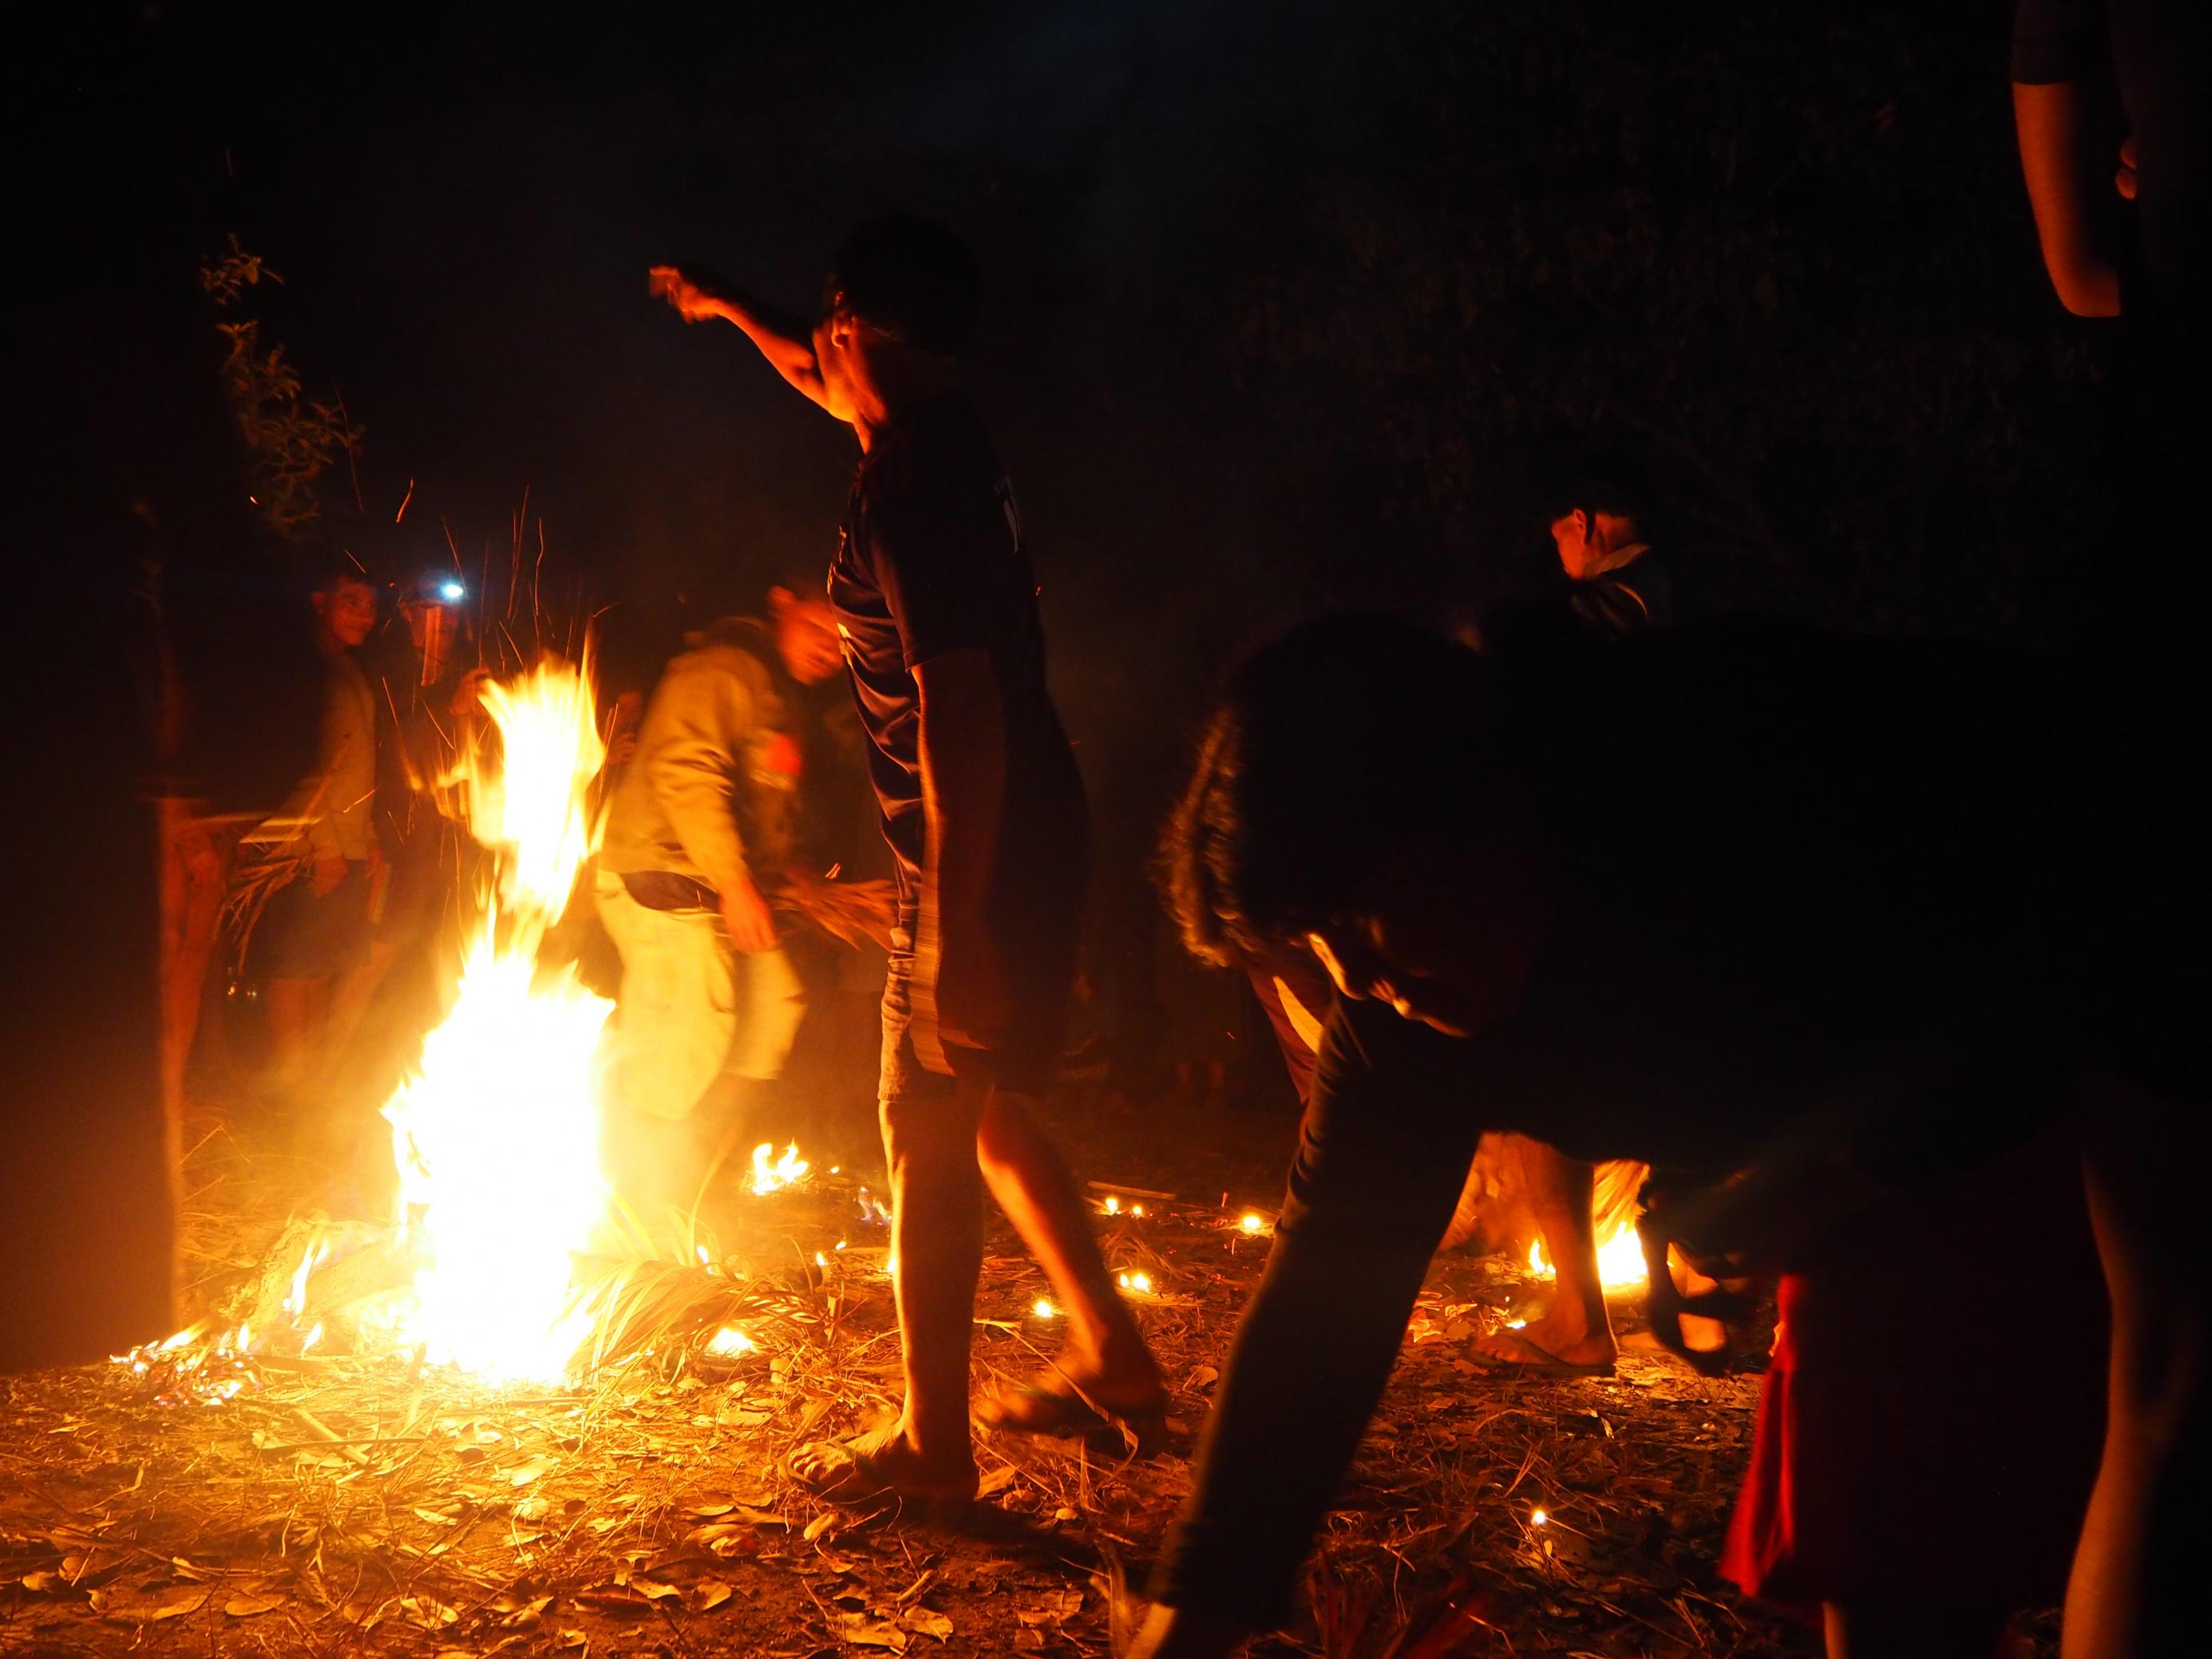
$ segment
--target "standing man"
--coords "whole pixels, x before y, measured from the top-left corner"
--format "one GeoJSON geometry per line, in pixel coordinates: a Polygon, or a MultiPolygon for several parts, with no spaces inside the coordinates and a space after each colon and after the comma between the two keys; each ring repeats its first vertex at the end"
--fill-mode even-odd
{"type": "MultiPolygon", "coordinates": [[[[1597,1255],[1595,1221],[1597,1168],[1528,1136],[1506,1137],[1523,1173],[1528,1206],[1555,1269],[1554,1290],[1550,1306],[1521,1328],[1486,1333],[1473,1345],[1478,1359],[1512,1375],[1610,1376],[1617,1357],[1597,1255]]],[[[1651,504],[1613,480],[1585,474],[1562,487],[1548,530],[1569,585],[1565,605],[1571,617],[1593,638],[1618,640],[1674,621],[1673,581],[1646,538],[1651,504]]]]}
{"type": "Polygon", "coordinates": [[[314,640],[326,665],[325,701],[316,767],[297,787],[283,809],[250,839],[294,847],[306,858],[307,872],[282,888],[270,902],[262,964],[267,976],[274,1078],[281,1091],[295,1096],[322,1085],[329,1062],[334,988],[368,962],[373,880],[383,864],[374,820],[376,782],[376,721],[374,693],[354,654],[368,640],[378,617],[376,592],[365,574],[348,560],[331,564],[313,593],[314,640]]]}
{"type": "Polygon", "coordinates": [[[791,859],[801,762],[790,704],[793,684],[825,681],[840,665],[837,637],[828,600],[770,588],[768,622],[733,616],[690,635],[652,693],[631,758],[613,793],[595,881],[599,913],[622,957],[616,1092],[631,1117],[616,1155],[642,1186],[673,1182],[676,1196],[720,1135],[722,1111],[742,1112],[747,1095],[781,1075],[805,1010],[802,986],[777,937],[768,897],[782,887],[791,859]],[[690,1147],[662,1146],[672,1129],[690,1147]]]}
{"type": "Polygon", "coordinates": [[[1049,1085],[1073,987],[1087,860],[1087,817],[1079,775],[1047,688],[1036,585],[1005,473],[960,383],[960,358],[977,311],[979,279],[965,247],[942,226],[890,216],[854,231],[837,253],[811,338],[741,299],[662,267],[654,285],[689,321],[723,319],[740,328],[792,386],[854,429],[862,451],[830,577],[830,594],[860,714],[870,741],[870,770],[897,872],[900,907],[884,995],[879,1103],[894,1200],[893,1234],[907,1398],[896,1425],[854,1442],[802,1450],[793,1471],[827,1496],[969,1497],[977,1484],[969,1426],[970,1334],[981,1251],[981,1183],[989,1188],[1042,1263],[1069,1319],[1070,1344],[1050,1374],[994,1403],[994,1419],[1011,1428],[1051,1431],[1158,1417],[1165,1397],[1152,1358],[1104,1265],[1071,1178],[1025,1106],[1049,1085]]]}

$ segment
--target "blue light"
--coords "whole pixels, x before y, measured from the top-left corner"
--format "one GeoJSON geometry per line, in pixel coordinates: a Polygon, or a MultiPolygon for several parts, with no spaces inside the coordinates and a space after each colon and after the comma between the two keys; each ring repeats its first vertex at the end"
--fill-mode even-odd
{"type": "Polygon", "coordinates": [[[458,601],[465,596],[465,587],[460,581],[449,580],[443,583],[439,590],[441,597],[449,601],[458,601]]]}

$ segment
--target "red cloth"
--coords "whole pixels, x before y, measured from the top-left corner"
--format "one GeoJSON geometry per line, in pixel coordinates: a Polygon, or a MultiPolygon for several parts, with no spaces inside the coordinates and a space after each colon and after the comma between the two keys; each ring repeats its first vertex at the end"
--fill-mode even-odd
{"type": "Polygon", "coordinates": [[[2109,1316],[2075,1158],[2065,1138],[2051,1134],[1951,1189],[1920,1196],[1855,1224],[1804,1270],[1781,1279],[1776,1349],[1763,1387],[1754,1449],[1724,1548],[1722,1571],[1750,1595],[1802,1607],[1824,1601],[2046,1606],[2058,1602],[2101,1446],[2109,1316]]]}

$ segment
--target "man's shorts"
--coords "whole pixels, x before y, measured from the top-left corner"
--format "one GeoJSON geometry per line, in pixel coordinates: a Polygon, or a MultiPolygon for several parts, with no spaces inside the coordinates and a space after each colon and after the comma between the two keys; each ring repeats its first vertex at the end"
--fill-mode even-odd
{"type": "Polygon", "coordinates": [[[348,972],[367,963],[370,937],[370,884],[366,860],[349,860],[344,878],[328,894],[314,895],[309,876],[304,873],[288,883],[270,898],[260,925],[256,964],[263,978],[319,981],[348,972]]]}
{"type": "Polygon", "coordinates": [[[1085,881],[1084,862],[1078,859],[1058,879],[1024,882],[1023,899],[996,903],[992,924],[1012,1000],[1006,1040],[992,1048],[945,1048],[952,1075],[932,1072],[921,1062],[913,1039],[912,982],[915,968],[915,913],[903,891],[893,936],[882,1008],[883,1035],[878,1091],[881,1102],[896,1103],[950,1098],[959,1079],[979,1079],[1010,1092],[1040,1096],[1048,1090],[1058,1071],[1078,966],[1085,881]]]}

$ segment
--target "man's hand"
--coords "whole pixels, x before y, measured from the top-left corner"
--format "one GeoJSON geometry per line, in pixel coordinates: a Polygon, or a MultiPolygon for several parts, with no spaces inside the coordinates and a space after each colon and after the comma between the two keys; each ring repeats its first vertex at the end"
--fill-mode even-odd
{"type": "Polygon", "coordinates": [[[1223,1659],[1232,1652],[1245,1632],[1220,1619],[1155,1603],[1140,1623],[1122,1659],[1223,1659]]]}
{"type": "Polygon", "coordinates": [[[309,875],[310,892],[317,897],[325,896],[335,890],[344,879],[348,868],[347,860],[342,856],[317,857],[313,861],[309,875]]]}
{"type": "Polygon", "coordinates": [[[489,669],[480,667],[465,672],[456,684],[449,702],[449,712],[456,718],[466,719],[482,713],[484,691],[492,678],[489,669]]]}
{"type": "Polygon", "coordinates": [[[749,954],[769,951],[778,948],[779,940],[769,908],[750,880],[741,878],[721,891],[720,911],[728,936],[737,950],[749,954]]]}
{"type": "Polygon", "coordinates": [[[728,315],[726,302],[703,286],[686,276],[679,268],[661,264],[649,269],[649,290],[654,296],[665,299],[688,324],[711,320],[728,315]]]}

